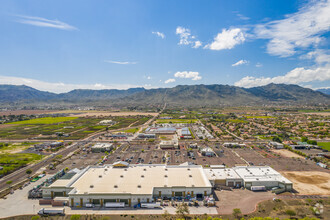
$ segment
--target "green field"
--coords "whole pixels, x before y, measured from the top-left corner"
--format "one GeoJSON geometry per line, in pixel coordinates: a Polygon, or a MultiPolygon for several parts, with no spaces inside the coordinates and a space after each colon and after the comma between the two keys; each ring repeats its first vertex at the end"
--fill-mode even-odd
{"type": "Polygon", "coordinates": [[[107,126],[101,126],[97,124],[103,119],[89,118],[63,117],[58,118],[46,118],[29,120],[25,121],[20,121],[24,124],[18,124],[18,122],[14,122],[17,124],[12,124],[12,126],[0,129],[0,138],[7,139],[25,139],[35,137],[39,135],[47,135],[44,137],[39,137],[37,138],[57,139],[57,137],[50,137],[57,132],[70,133],[72,132],[72,135],[68,137],[59,137],[62,139],[79,139],[87,136],[89,133],[85,133],[82,131],[86,130],[95,132],[105,128],[107,126]],[[45,123],[43,124],[28,124],[30,123],[45,123]],[[50,124],[51,122],[55,122],[54,124],[50,124]]]}
{"type": "Polygon", "coordinates": [[[265,119],[274,118],[276,117],[270,116],[253,116],[249,115],[251,116],[245,115],[247,116],[243,116],[246,117],[248,119],[256,118],[259,119],[265,119]]]}
{"type": "Polygon", "coordinates": [[[158,119],[157,118],[156,123],[188,123],[186,124],[192,123],[196,123],[197,121],[197,119],[158,119]]]}
{"type": "Polygon", "coordinates": [[[136,128],[131,128],[133,129],[129,129],[121,131],[121,132],[128,133],[135,133],[140,129],[136,128]]]}
{"type": "Polygon", "coordinates": [[[326,149],[326,150],[330,151],[330,142],[318,142],[317,144],[318,146],[322,146],[322,149],[326,149]]]}
{"type": "Polygon", "coordinates": [[[0,143],[0,153],[9,153],[13,151],[22,151],[38,143],[23,142],[21,143],[10,143],[12,144],[6,143],[0,143]]]}
{"type": "Polygon", "coordinates": [[[8,123],[9,124],[21,124],[19,125],[28,124],[32,125],[45,124],[52,124],[59,123],[67,121],[71,121],[75,119],[77,119],[77,117],[44,117],[46,118],[29,119],[31,120],[20,121],[8,123]]]}
{"type": "Polygon", "coordinates": [[[7,174],[21,167],[23,167],[32,162],[35,162],[40,160],[44,157],[41,155],[40,155],[29,153],[19,153],[15,154],[0,154],[0,163],[3,168],[4,169],[0,170],[0,176],[6,175],[7,174]]]}

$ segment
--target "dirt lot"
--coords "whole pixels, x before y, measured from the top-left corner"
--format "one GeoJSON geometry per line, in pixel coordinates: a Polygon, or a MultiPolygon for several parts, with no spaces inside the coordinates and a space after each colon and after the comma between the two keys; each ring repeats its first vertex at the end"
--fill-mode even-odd
{"type": "Polygon", "coordinates": [[[271,192],[253,192],[249,190],[235,189],[232,191],[223,190],[221,191],[215,191],[216,197],[220,200],[216,202],[217,210],[219,214],[232,214],[234,208],[240,208],[243,214],[247,214],[253,212],[256,208],[257,204],[262,201],[269,200],[275,197],[271,192]]]}
{"type": "Polygon", "coordinates": [[[81,113],[74,113],[73,115],[77,117],[99,117],[116,116],[146,116],[150,115],[153,116],[158,115],[158,113],[148,112],[87,112],[83,112],[81,113]]]}
{"type": "Polygon", "coordinates": [[[252,162],[255,165],[266,165],[270,166],[276,170],[279,171],[317,171],[330,172],[329,170],[326,170],[318,166],[317,166],[315,162],[311,160],[306,160],[301,158],[293,157],[295,158],[280,156],[282,155],[276,156],[272,155],[272,157],[267,157],[261,152],[266,152],[269,154],[276,154],[271,151],[267,152],[269,150],[265,150],[261,151],[253,149],[247,148],[242,148],[240,149],[234,149],[240,156],[250,163],[252,162]]]}
{"type": "Polygon", "coordinates": [[[12,111],[4,111],[0,112],[0,116],[7,115],[20,115],[22,114],[29,115],[42,114],[53,113],[57,111],[55,110],[16,110],[12,111]]]}
{"type": "Polygon", "coordinates": [[[304,157],[290,151],[285,149],[272,149],[271,151],[277,154],[280,154],[282,156],[292,158],[292,157],[304,159],[304,157]]]}
{"type": "Polygon", "coordinates": [[[306,171],[303,171],[299,172],[280,172],[291,181],[293,182],[294,189],[300,193],[298,194],[313,195],[330,195],[330,174],[325,172],[312,171],[304,172],[306,171]]]}

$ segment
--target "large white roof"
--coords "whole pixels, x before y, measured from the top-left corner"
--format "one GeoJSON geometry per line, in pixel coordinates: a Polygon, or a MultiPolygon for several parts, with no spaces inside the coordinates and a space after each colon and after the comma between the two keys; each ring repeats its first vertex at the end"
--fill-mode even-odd
{"type": "Polygon", "coordinates": [[[74,187],[73,193],[78,194],[123,194],[127,193],[130,194],[152,194],[155,187],[212,187],[201,166],[177,166],[155,165],[136,165],[125,168],[116,168],[110,165],[108,165],[101,167],[89,167],[70,187],[74,187]]]}
{"type": "Polygon", "coordinates": [[[293,183],[287,179],[275,170],[268,166],[239,166],[237,167],[233,167],[233,168],[238,175],[245,181],[243,182],[270,181],[276,181],[286,183],[293,183]]]}

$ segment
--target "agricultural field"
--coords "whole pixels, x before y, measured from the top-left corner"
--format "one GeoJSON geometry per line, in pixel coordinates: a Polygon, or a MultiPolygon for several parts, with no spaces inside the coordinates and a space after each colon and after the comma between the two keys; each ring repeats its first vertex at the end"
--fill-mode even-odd
{"type": "Polygon", "coordinates": [[[197,121],[197,119],[158,119],[157,118],[156,123],[185,123],[187,124],[192,123],[196,123],[197,121]]]}
{"type": "Polygon", "coordinates": [[[0,153],[15,153],[23,151],[37,143],[23,142],[21,143],[0,143],[0,153]]]}
{"type": "Polygon", "coordinates": [[[0,128],[0,139],[29,139],[33,138],[40,139],[58,139],[56,133],[65,133],[70,135],[68,138],[62,137],[60,139],[78,139],[87,135],[87,133],[82,133],[82,130],[86,130],[95,132],[106,127],[107,126],[99,126],[98,124],[101,119],[84,118],[70,117],[60,117],[56,118],[45,118],[35,119],[24,121],[16,122],[12,124],[5,124],[8,126],[0,128]]]}
{"type": "Polygon", "coordinates": [[[40,125],[48,124],[52,124],[64,122],[69,121],[71,121],[78,118],[76,117],[47,117],[43,118],[39,118],[28,120],[13,122],[7,124],[18,124],[23,125],[21,124],[33,125],[37,125],[42,124],[40,125]]]}
{"type": "Polygon", "coordinates": [[[330,142],[318,142],[317,144],[318,146],[322,146],[322,150],[323,149],[330,151],[330,142]]]}
{"type": "Polygon", "coordinates": [[[131,126],[138,126],[143,124],[148,121],[151,117],[144,117],[137,116],[133,117],[115,117],[111,118],[112,120],[118,122],[114,125],[109,127],[109,130],[115,130],[128,127],[131,126]]]}
{"type": "Polygon", "coordinates": [[[0,177],[5,175],[27,165],[27,164],[41,160],[43,157],[43,155],[41,155],[30,153],[21,153],[13,154],[3,153],[5,154],[0,154],[0,166],[4,168],[0,170],[0,177]]]}

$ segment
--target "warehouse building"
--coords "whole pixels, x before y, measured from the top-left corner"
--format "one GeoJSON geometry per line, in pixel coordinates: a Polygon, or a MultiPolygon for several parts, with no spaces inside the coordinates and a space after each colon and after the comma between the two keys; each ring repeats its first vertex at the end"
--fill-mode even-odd
{"type": "Polygon", "coordinates": [[[132,206],[141,202],[152,202],[160,198],[169,198],[178,196],[183,197],[195,197],[200,198],[211,195],[212,191],[212,186],[209,181],[204,172],[202,166],[194,165],[180,165],[176,166],[160,165],[146,165],[142,164],[134,165],[129,165],[119,162],[113,165],[97,166],[90,166],[79,172],[69,178],[58,180],[49,186],[43,188],[43,198],[53,198],[56,196],[68,196],[70,207],[83,207],[91,203],[97,206],[103,207],[107,202],[123,202],[128,206],[132,206]]]}
{"type": "Polygon", "coordinates": [[[112,150],[113,148],[113,144],[111,143],[99,143],[95,144],[93,147],[92,145],[91,151],[94,153],[104,152],[108,151],[108,152],[112,150]]]}
{"type": "Polygon", "coordinates": [[[219,166],[217,167],[213,167],[210,169],[204,169],[204,171],[206,174],[212,185],[213,186],[217,187],[221,186],[236,187],[242,187],[243,183],[243,181],[241,177],[232,169],[230,168],[226,168],[223,166],[219,166]]]}
{"type": "Polygon", "coordinates": [[[290,191],[293,189],[293,185],[291,181],[290,181],[275,170],[268,166],[240,166],[236,167],[233,167],[234,171],[242,178],[244,183],[244,187],[250,190],[252,186],[265,186],[266,189],[270,189],[274,187],[279,187],[286,190],[286,191],[290,191]]]}
{"type": "Polygon", "coordinates": [[[178,141],[172,140],[167,141],[163,140],[159,143],[159,145],[160,149],[164,150],[165,149],[177,149],[178,147],[178,141]]]}
{"type": "Polygon", "coordinates": [[[275,170],[268,166],[238,166],[231,168],[220,168],[222,167],[217,168],[213,167],[213,168],[204,169],[207,176],[213,186],[220,186],[237,187],[235,188],[244,187],[250,190],[252,186],[263,186],[267,189],[270,189],[274,187],[278,187],[287,191],[292,191],[292,182],[287,179],[275,170]]]}

